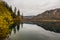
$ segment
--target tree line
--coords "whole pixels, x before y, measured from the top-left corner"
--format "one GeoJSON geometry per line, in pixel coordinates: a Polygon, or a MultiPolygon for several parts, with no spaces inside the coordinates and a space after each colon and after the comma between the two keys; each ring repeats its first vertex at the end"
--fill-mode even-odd
{"type": "Polygon", "coordinates": [[[20,16],[20,11],[18,9],[18,12],[16,6],[13,12],[12,7],[13,6],[9,6],[5,1],[3,1],[4,7],[5,7],[11,12],[11,16],[14,18],[17,16],[20,16]],[[16,14],[17,12],[17,15],[16,14]]]}

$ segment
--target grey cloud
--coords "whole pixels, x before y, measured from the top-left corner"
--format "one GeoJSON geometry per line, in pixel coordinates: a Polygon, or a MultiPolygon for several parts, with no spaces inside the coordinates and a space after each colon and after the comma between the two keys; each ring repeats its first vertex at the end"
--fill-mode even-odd
{"type": "Polygon", "coordinates": [[[14,7],[16,7],[21,10],[21,14],[23,11],[24,15],[36,15],[50,9],[56,8],[60,7],[60,0],[3,0],[5,1],[10,5],[12,5],[14,9],[14,7]]]}

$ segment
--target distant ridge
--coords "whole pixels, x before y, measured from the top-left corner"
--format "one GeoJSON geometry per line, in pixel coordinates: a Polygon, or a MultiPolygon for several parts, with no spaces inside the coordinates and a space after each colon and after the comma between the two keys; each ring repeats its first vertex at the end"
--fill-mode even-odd
{"type": "Polygon", "coordinates": [[[32,19],[37,20],[59,20],[60,18],[60,8],[55,8],[57,9],[48,10],[42,13],[43,14],[38,14],[38,15],[33,17],[32,19]]]}

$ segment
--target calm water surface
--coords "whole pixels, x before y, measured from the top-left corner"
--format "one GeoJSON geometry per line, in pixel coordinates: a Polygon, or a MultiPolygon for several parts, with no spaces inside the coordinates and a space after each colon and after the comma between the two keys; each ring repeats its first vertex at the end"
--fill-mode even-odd
{"type": "Polygon", "coordinates": [[[13,29],[12,30],[10,37],[11,40],[60,40],[60,33],[56,33],[48,31],[44,29],[39,26],[32,24],[23,24],[23,28],[20,24],[20,28],[19,26],[17,26],[13,29]]]}

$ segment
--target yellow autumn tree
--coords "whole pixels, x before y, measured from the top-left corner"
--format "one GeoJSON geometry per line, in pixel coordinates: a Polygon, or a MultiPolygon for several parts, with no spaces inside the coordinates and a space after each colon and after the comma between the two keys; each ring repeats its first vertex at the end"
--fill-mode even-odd
{"type": "Polygon", "coordinates": [[[11,15],[11,12],[5,7],[3,2],[1,0],[0,2],[0,40],[4,40],[8,35],[10,32],[9,27],[12,23],[13,25],[13,20],[12,22],[13,19],[11,15]]]}

